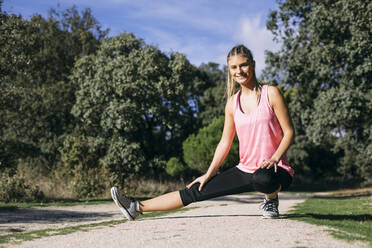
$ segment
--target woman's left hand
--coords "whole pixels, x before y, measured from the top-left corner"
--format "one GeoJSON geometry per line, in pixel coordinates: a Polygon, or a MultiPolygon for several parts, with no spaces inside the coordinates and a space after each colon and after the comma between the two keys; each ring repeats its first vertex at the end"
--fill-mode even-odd
{"type": "Polygon", "coordinates": [[[260,165],[260,168],[264,168],[269,169],[272,167],[274,167],[274,171],[276,174],[277,170],[277,164],[278,162],[272,159],[268,160],[263,161],[260,165]]]}

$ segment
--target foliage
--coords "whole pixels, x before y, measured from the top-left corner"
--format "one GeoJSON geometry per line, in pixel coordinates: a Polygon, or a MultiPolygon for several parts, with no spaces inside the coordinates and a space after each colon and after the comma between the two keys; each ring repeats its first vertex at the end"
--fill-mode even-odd
{"type": "Polygon", "coordinates": [[[71,79],[79,88],[76,94],[76,102],[72,110],[73,115],[80,121],[79,132],[93,141],[97,139],[106,140],[102,145],[102,160],[117,176],[121,175],[118,181],[123,182],[124,178],[141,172],[146,173],[159,169],[163,170],[163,164],[170,156],[179,154],[179,146],[184,139],[197,128],[196,116],[198,101],[196,93],[198,88],[203,86],[203,82],[199,80],[197,68],[193,67],[182,54],[172,53],[169,57],[153,46],[148,45],[130,33],[124,33],[105,41],[95,55],[84,56],[77,63],[71,79]]]}
{"type": "Polygon", "coordinates": [[[370,86],[371,70],[370,71],[371,59],[370,13],[372,9],[372,3],[365,1],[342,0],[334,1],[302,1],[288,0],[279,2],[279,10],[271,12],[267,25],[278,41],[282,42],[282,48],[277,52],[268,52],[266,61],[268,65],[263,74],[265,79],[274,84],[281,83],[285,88],[290,87],[295,89],[290,101],[289,108],[294,121],[297,136],[294,144],[288,154],[290,159],[295,160],[298,166],[308,171],[308,175],[315,177],[320,174],[314,171],[333,171],[333,176],[341,177],[346,180],[355,179],[370,183],[372,176],[371,164],[372,158],[372,125],[371,121],[372,97],[372,90],[370,86]],[[320,149],[322,155],[316,154],[320,149]]]}
{"type": "Polygon", "coordinates": [[[62,164],[55,170],[56,177],[62,179],[70,188],[75,195],[80,198],[89,198],[101,196],[115,180],[111,178],[107,167],[99,159],[101,152],[100,150],[103,140],[96,140],[92,141],[81,137],[67,136],[64,140],[64,144],[59,150],[61,157],[62,164]]]}
{"type": "MultiPolygon", "coordinates": [[[[183,154],[184,160],[189,167],[203,173],[207,170],[213,158],[214,153],[222,135],[222,133],[224,122],[224,116],[214,119],[211,124],[206,127],[200,129],[197,134],[190,135],[183,143],[183,154]]],[[[236,165],[237,165],[239,158],[239,151],[237,139],[235,139],[230,149],[229,155],[226,158],[221,167],[223,169],[236,165]]]]}
{"type": "Polygon", "coordinates": [[[219,116],[224,115],[224,112],[226,100],[226,89],[227,69],[226,65],[221,71],[218,64],[210,62],[207,64],[202,64],[199,68],[201,71],[204,80],[208,82],[208,88],[202,90],[202,94],[200,98],[199,115],[198,116],[201,120],[202,126],[207,126],[212,122],[214,118],[219,116]]]}
{"type": "Polygon", "coordinates": [[[34,187],[26,183],[24,178],[8,170],[4,170],[0,175],[0,201],[7,202],[31,201],[39,201],[39,202],[44,200],[44,196],[43,192],[41,192],[37,186],[34,187]]]}
{"type": "Polygon", "coordinates": [[[32,166],[39,166],[44,163],[49,169],[54,166],[58,160],[58,148],[62,142],[60,136],[71,129],[75,123],[70,111],[75,99],[74,93],[76,86],[70,83],[68,78],[75,61],[80,56],[94,52],[100,41],[99,40],[108,32],[102,31],[88,9],[83,11],[80,16],[74,7],[61,13],[54,11],[51,17],[47,20],[39,15],[35,15],[29,20],[24,19],[20,16],[1,14],[0,23],[0,54],[0,102],[0,142],[2,146],[0,153],[0,163],[5,167],[15,167],[20,159],[32,166]]]}
{"type": "Polygon", "coordinates": [[[170,158],[166,165],[166,173],[172,176],[180,176],[184,174],[185,168],[183,164],[182,164],[178,158],[174,157],[170,158]]]}

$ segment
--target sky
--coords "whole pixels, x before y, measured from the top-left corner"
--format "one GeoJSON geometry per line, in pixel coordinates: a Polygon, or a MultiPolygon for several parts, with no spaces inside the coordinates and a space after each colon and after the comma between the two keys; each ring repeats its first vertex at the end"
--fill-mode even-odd
{"type": "Polygon", "coordinates": [[[275,51],[279,49],[280,44],[274,43],[272,33],[266,29],[266,21],[271,10],[277,9],[278,5],[275,0],[103,0],[13,0],[4,0],[2,9],[10,14],[20,14],[27,19],[36,13],[48,18],[49,8],[57,8],[58,4],[62,10],[76,5],[79,10],[90,8],[94,17],[99,21],[103,28],[110,28],[109,36],[114,36],[123,32],[133,32],[137,38],[141,38],[148,44],[155,45],[164,52],[180,52],[186,55],[190,62],[197,66],[203,63],[213,62],[226,65],[226,55],[232,47],[238,44],[243,44],[252,50],[256,65],[256,72],[258,76],[265,65],[265,50],[275,51]]]}

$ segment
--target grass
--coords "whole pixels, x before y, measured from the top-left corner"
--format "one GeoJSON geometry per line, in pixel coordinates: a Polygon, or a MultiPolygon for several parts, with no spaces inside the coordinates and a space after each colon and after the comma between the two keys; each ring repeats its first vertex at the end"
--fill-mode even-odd
{"type": "MultiPolygon", "coordinates": [[[[110,221],[105,221],[97,223],[78,225],[69,227],[61,228],[53,228],[38,230],[28,232],[20,233],[17,229],[14,234],[0,235],[0,248],[1,246],[10,242],[15,243],[20,243],[24,241],[29,241],[45,237],[60,235],[66,235],[74,232],[81,231],[86,232],[93,229],[93,228],[109,226],[112,227],[126,222],[128,220],[114,220],[110,221]]],[[[176,210],[168,211],[157,212],[147,213],[138,217],[137,219],[141,219],[161,216],[177,212],[184,212],[196,208],[195,206],[190,208],[185,208],[176,210]]]]}
{"type": "Polygon", "coordinates": [[[329,231],[332,236],[349,241],[361,241],[368,242],[372,248],[372,197],[366,197],[343,196],[341,197],[336,195],[334,196],[309,198],[304,202],[295,206],[293,210],[289,212],[286,217],[306,222],[312,224],[331,227],[329,231]]]}

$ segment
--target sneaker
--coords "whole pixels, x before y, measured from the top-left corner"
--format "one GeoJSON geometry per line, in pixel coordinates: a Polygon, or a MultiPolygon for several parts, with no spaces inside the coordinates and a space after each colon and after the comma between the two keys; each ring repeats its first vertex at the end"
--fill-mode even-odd
{"type": "Polygon", "coordinates": [[[134,200],[135,199],[127,197],[123,195],[122,195],[117,187],[112,187],[111,190],[111,194],[112,198],[121,211],[127,219],[131,221],[135,219],[138,215],[142,214],[139,209],[139,202],[134,200]]]}
{"type": "Polygon", "coordinates": [[[262,218],[278,218],[279,216],[279,212],[278,208],[279,204],[278,195],[276,198],[267,200],[268,199],[264,199],[264,201],[262,204],[261,208],[263,209],[263,213],[262,218]]]}

